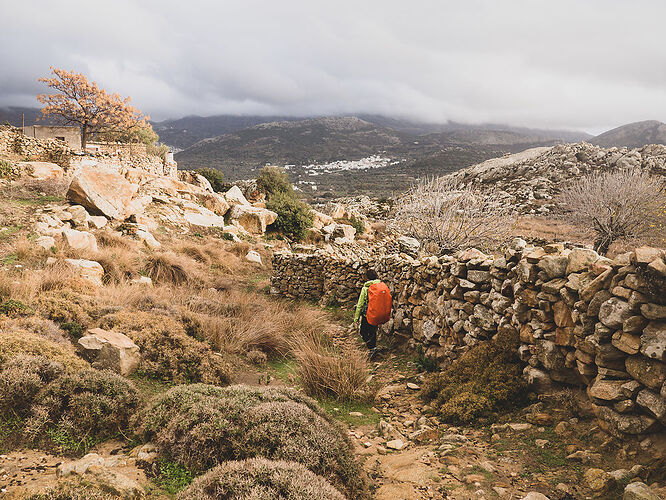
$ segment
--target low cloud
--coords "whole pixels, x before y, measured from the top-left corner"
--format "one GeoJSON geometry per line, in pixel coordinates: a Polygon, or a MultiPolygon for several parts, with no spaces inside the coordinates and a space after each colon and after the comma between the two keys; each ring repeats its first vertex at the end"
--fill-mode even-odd
{"type": "Polygon", "coordinates": [[[447,1],[350,1],[324,2],[248,0],[174,2],[117,0],[99,5],[70,0],[51,2],[27,0],[2,5],[3,28],[0,32],[0,105],[37,105],[34,95],[45,90],[36,79],[47,74],[50,65],[81,71],[107,89],[132,97],[135,105],[156,119],[195,114],[275,114],[298,115],[378,113],[431,121],[491,122],[553,128],[572,128],[595,131],[642,119],[666,120],[666,69],[660,37],[666,6],[661,1],[577,0],[447,1]]]}

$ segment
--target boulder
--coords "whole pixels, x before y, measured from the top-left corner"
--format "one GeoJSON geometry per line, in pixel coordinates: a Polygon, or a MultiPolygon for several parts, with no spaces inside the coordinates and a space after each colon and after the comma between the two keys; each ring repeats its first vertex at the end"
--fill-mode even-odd
{"type": "Polygon", "coordinates": [[[664,255],[664,251],[658,248],[645,246],[642,246],[635,249],[630,260],[635,263],[646,265],[657,259],[662,257],[664,255]]]}
{"type": "Polygon", "coordinates": [[[46,250],[50,250],[51,248],[55,247],[55,240],[53,237],[49,236],[40,236],[34,241],[35,245],[42,248],[46,250]]]}
{"type": "Polygon", "coordinates": [[[70,248],[90,252],[97,252],[98,250],[97,240],[93,234],[85,231],[81,231],[73,229],[65,228],[62,233],[66,243],[70,248]]]}
{"type": "Polygon", "coordinates": [[[596,379],[592,385],[588,389],[588,394],[592,399],[601,400],[602,402],[617,401],[621,400],[625,398],[622,389],[622,385],[626,382],[623,380],[604,380],[596,379]]]}
{"type": "Polygon", "coordinates": [[[660,389],[666,378],[666,365],[659,361],[639,355],[635,355],[627,358],[625,362],[627,373],[647,387],[653,389],[660,389]]]}
{"type": "Polygon", "coordinates": [[[237,221],[247,231],[254,234],[264,234],[267,226],[273,223],[277,218],[277,214],[269,210],[250,206],[250,205],[240,205],[233,205],[230,214],[231,219],[237,221]]]}
{"type": "Polygon", "coordinates": [[[227,202],[228,203],[233,206],[237,205],[241,205],[250,206],[250,204],[238,186],[232,186],[225,194],[224,196],[227,202]]]}
{"type": "Polygon", "coordinates": [[[420,242],[414,238],[409,237],[405,236],[400,236],[397,240],[399,251],[415,258],[418,254],[420,246],[420,242]]]}
{"type": "Polygon", "coordinates": [[[531,366],[527,365],[523,371],[523,377],[529,386],[533,388],[538,392],[542,392],[552,388],[553,383],[547,373],[531,366]]]}
{"type": "Polygon", "coordinates": [[[612,486],[614,486],[615,482],[612,476],[603,470],[596,468],[592,468],[585,471],[583,478],[585,485],[597,495],[602,495],[608,492],[612,486]]]}
{"type": "Polygon", "coordinates": [[[225,228],[225,221],[223,217],[218,215],[206,208],[197,204],[192,203],[190,204],[186,204],[184,209],[183,218],[191,225],[202,227],[214,227],[225,228]]]}
{"type": "Polygon", "coordinates": [[[623,322],[627,319],[632,316],[631,308],[627,302],[616,297],[612,297],[600,305],[599,314],[599,320],[606,326],[613,329],[618,329],[622,328],[623,322]]]}
{"type": "Polygon", "coordinates": [[[594,406],[595,415],[600,419],[600,423],[604,422],[608,426],[604,426],[605,430],[616,435],[628,434],[635,435],[644,434],[653,430],[659,425],[655,419],[645,415],[625,414],[621,414],[606,406],[594,406]]]}
{"type": "Polygon", "coordinates": [[[332,217],[321,212],[313,210],[313,228],[320,230],[325,226],[332,224],[334,221],[332,217]]]}
{"type": "Polygon", "coordinates": [[[636,404],[644,409],[663,424],[666,425],[666,402],[659,394],[644,388],[638,394],[636,400],[636,404]]]}
{"type": "Polygon", "coordinates": [[[660,322],[652,321],[645,327],[641,336],[641,345],[640,350],[643,355],[650,358],[666,362],[666,322],[660,322]]]}
{"type": "Polygon", "coordinates": [[[542,258],[537,265],[541,270],[545,272],[549,279],[559,278],[564,276],[566,272],[569,260],[567,256],[563,255],[547,255],[542,258]]]}
{"type": "Polygon", "coordinates": [[[145,244],[149,249],[153,250],[157,250],[161,247],[161,243],[155,239],[155,237],[147,230],[140,229],[135,232],[135,236],[145,244]]]}
{"type": "Polygon", "coordinates": [[[522,500],[549,500],[549,498],[545,495],[539,492],[536,492],[532,491],[534,492],[528,492],[526,496],[522,497],[522,500]]]}
{"type": "Polygon", "coordinates": [[[645,483],[641,482],[633,482],[628,484],[625,488],[622,500],[660,500],[660,496],[653,492],[645,483]]]}
{"type": "Polygon", "coordinates": [[[651,303],[646,303],[641,305],[640,309],[642,315],[646,318],[650,320],[666,320],[666,305],[659,305],[651,303]]]}
{"type": "MultiPolygon", "coordinates": [[[[95,286],[103,286],[102,278],[104,274],[104,269],[98,262],[82,259],[64,259],[65,262],[70,265],[81,278],[89,282],[95,286]]],[[[48,257],[46,264],[50,265],[56,262],[55,257],[48,257]]]]}
{"type": "Polygon", "coordinates": [[[96,229],[101,229],[107,225],[108,221],[107,217],[101,216],[89,216],[88,220],[89,224],[95,228],[96,229]]]}
{"type": "Polygon", "coordinates": [[[109,331],[98,328],[88,330],[87,334],[79,339],[77,347],[82,354],[93,363],[93,367],[100,369],[110,369],[121,375],[126,376],[132,373],[137,367],[140,361],[139,347],[128,337],[120,333],[113,331],[109,331]]]}
{"type": "Polygon", "coordinates": [[[587,269],[589,265],[594,263],[599,259],[599,255],[594,250],[582,248],[576,248],[571,250],[568,257],[568,263],[566,269],[566,274],[576,273],[587,269]]]}
{"type": "Polygon", "coordinates": [[[248,252],[245,257],[248,262],[256,263],[257,264],[262,265],[262,261],[261,256],[257,251],[252,250],[248,251],[248,252]]]}
{"type": "Polygon", "coordinates": [[[23,162],[18,164],[18,168],[23,168],[28,174],[32,178],[39,181],[43,181],[58,180],[64,178],[64,172],[63,168],[56,164],[48,162],[29,161],[31,162],[23,162]]]}
{"type": "Polygon", "coordinates": [[[132,203],[138,189],[138,185],[132,184],[122,175],[116,171],[97,167],[81,167],[74,176],[67,192],[67,199],[74,203],[82,205],[91,212],[104,215],[110,219],[123,220],[146,207],[141,203],[132,203]]]}

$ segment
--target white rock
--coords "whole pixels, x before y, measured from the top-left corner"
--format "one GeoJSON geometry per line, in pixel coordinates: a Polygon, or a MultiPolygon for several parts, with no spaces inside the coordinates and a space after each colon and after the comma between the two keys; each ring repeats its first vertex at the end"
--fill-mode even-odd
{"type": "Polygon", "coordinates": [[[55,240],[53,237],[49,236],[40,236],[35,240],[35,244],[40,247],[44,249],[49,250],[54,247],[55,247],[55,240]]]}
{"type": "Polygon", "coordinates": [[[238,186],[234,186],[226,192],[224,196],[227,202],[231,205],[243,205],[250,206],[250,204],[243,194],[238,186]]]}
{"type": "Polygon", "coordinates": [[[97,252],[98,248],[96,239],[94,235],[85,231],[79,231],[74,229],[64,228],[62,233],[68,246],[74,249],[92,252],[97,252]]]}
{"type": "MultiPolygon", "coordinates": [[[[98,262],[82,259],[64,259],[78,274],[83,279],[96,286],[102,286],[102,278],[104,274],[104,269],[98,262]]],[[[47,265],[50,265],[56,262],[56,258],[50,257],[47,260],[47,265]]]]}
{"type": "Polygon", "coordinates": [[[158,250],[161,246],[160,242],[156,240],[152,234],[146,230],[137,230],[135,234],[148,248],[152,250],[158,250]]]}
{"type": "Polygon", "coordinates": [[[104,458],[96,453],[90,453],[78,460],[61,464],[56,469],[56,476],[61,477],[67,476],[71,474],[82,475],[86,473],[91,466],[104,466],[104,458]]]}
{"type": "Polygon", "coordinates": [[[386,446],[387,448],[395,450],[401,450],[405,447],[405,443],[400,439],[397,439],[386,442],[386,446]]]}
{"type": "Polygon", "coordinates": [[[99,229],[100,229],[106,226],[108,222],[107,218],[103,216],[89,216],[89,222],[94,228],[99,229]]]}
{"type": "Polygon", "coordinates": [[[253,250],[250,250],[246,255],[246,260],[253,263],[258,263],[256,264],[262,265],[262,262],[261,257],[259,253],[253,250]]]}
{"type": "Polygon", "coordinates": [[[131,374],[137,367],[140,361],[139,347],[128,337],[121,333],[96,328],[88,330],[87,334],[79,339],[77,348],[89,359],[93,362],[93,367],[101,369],[110,369],[124,376],[131,374]]]}
{"type": "Polygon", "coordinates": [[[42,162],[32,161],[30,162],[23,162],[18,165],[20,167],[27,167],[30,172],[29,176],[37,180],[41,181],[62,179],[64,176],[64,170],[59,165],[48,162],[42,162]]]}

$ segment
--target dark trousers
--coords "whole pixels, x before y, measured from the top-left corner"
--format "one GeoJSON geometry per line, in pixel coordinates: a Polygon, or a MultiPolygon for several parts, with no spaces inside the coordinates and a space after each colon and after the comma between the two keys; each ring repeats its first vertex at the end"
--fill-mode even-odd
{"type": "Polygon", "coordinates": [[[360,329],[360,333],[366,345],[370,349],[376,349],[377,331],[378,326],[371,325],[367,322],[367,318],[363,315],[361,320],[360,329]]]}

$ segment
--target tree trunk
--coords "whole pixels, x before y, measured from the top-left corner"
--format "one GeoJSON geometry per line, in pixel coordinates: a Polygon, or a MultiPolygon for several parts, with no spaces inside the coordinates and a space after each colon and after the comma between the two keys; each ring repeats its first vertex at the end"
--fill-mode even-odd
{"type": "Polygon", "coordinates": [[[87,123],[83,123],[81,127],[81,149],[85,151],[87,140],[87,123]]]}

